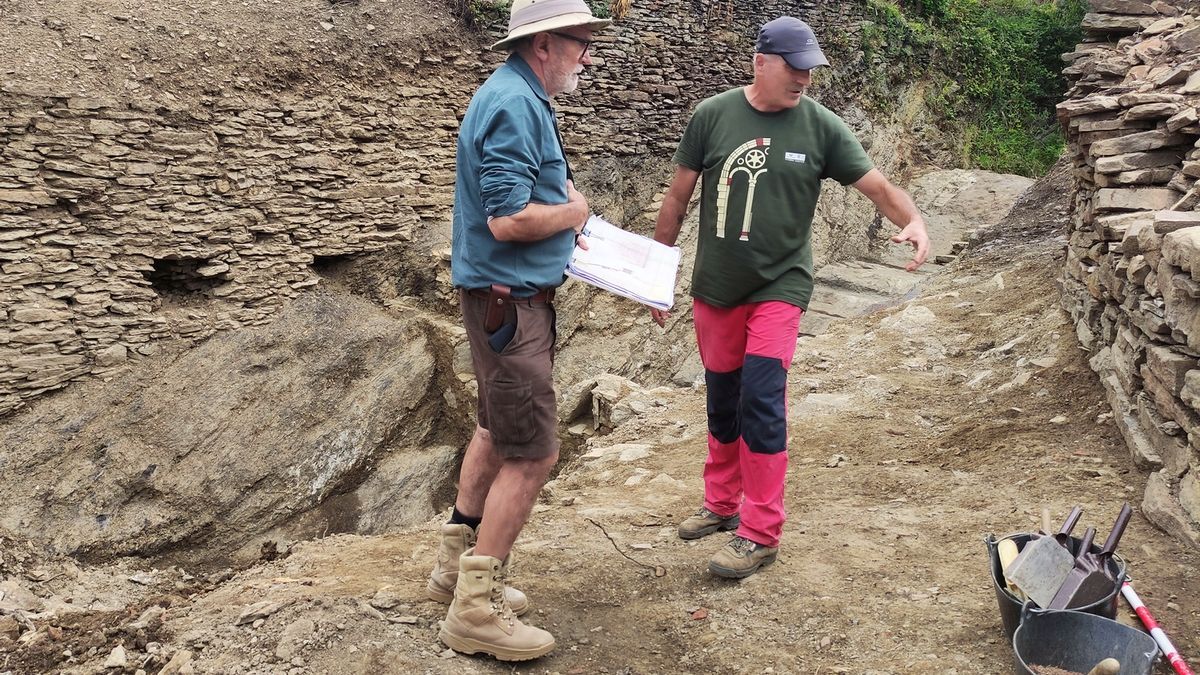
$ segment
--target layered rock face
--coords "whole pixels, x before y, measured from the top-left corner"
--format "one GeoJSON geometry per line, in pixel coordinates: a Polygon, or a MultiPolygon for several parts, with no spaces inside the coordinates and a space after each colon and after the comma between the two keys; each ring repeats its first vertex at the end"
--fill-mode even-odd
{"type": "Polygon", "coordinates": [[[0,350],[0,413],[81,375],[120,365],[128,358],[154,353],[153,341],[166,335],[201,340],[222,329],[262,324],[271,319],[285,301],[319,282],[314,268],[325,258],[369,251],[409,239],[423,219],[442,221],[452,198],[447,185],[457,119],[442,90],[412,88],[395,90],[386,109],[346,96],[309,101],[278,101],[256,109],[232,100],[203,101],[196,109],[165,111],[153,103],[134,105],[34,91],[7,91],[0,104],[0,127],[5,131],[4,174],[0,179],[0,350]],[[399,116],[407,104],[409,120],[399,116]]]}
{"type": "Polygon", "coordinates": [[[1142,512],[1156,525],[1200,547],[1200,252],[1200,132],[1200,24],[1195,7],[1182,3],[1093,0],[1084,24],[1086,41],[1064,59],[1071,64],[1063,71],[1076,82],[1057,112],[1069,136],[1076,176],[1075,215],[1061,282],[1064,304],[1076,322],[1079,343],[1092,354],[1091,364],[1106,386],[1115,419],[1138,466],[1151,472],[1142,512]]]}
{"type": "Polygon", "coordinates": [[[98,561],[124,555],[176,555],[191,560],[253,560],[263,540],[290,541],[335,532],[377,532],[425,520],[451,490],[462,434],[449,420],[467,419],[468,396],[447,367],[454,345],[416,311],[400,319],[382,312],[367,300],[318,292],[303,295],[268,326],[222,332],[198,347],[172,355],[152,374],[126,372],[105,383],[85,382],[22,414],[0,429],[0,530],[37,540],[44,549],[98,561]]]}
{"type": "MultiPolygon", "coordinates": [[[[414,242],[448,244],[457,121],[479,81],[504,57],[457,35],[438,36],[409,55],[399,52],[386,81],[350,82],[330,72],[320,91],[235,92],[211,82],[196,82],[196,91],[172,92],[140,87],[134,100],[124,91],[86,93],[8,82],[0,86],[0,417],[45,393],[156,352],[156,341],[170,336],[199,342],[223,330],[264,324],[276,316],[282,305],[318,283],[321,267],[348,256],[414,242]]],[[[588,82],[580,93],[558,101],[568,152],[585,167],[605,158],[639,158],[667,177],[672,153],[692,106],[707,95],[748,81],[754,31],[763,20],[785,13],[804,15],[823,37],[836,34],[853,45],[861,23],[860,7],[822,2],[694,3],[672,0],[635,8],[598,40],[588,82]]],[[[839,228],[866,230],[872,214],[865,210],[856,220],[837,210],[839,228]]],[[[110,37],[136,45],[140,38],[125,20],[110,27],[110,37]]],[[[893,166],[897,150],[883,147],[880,166],[893,166]]],[[[856,67],[849,53],[840,66],[856,67]]]]}

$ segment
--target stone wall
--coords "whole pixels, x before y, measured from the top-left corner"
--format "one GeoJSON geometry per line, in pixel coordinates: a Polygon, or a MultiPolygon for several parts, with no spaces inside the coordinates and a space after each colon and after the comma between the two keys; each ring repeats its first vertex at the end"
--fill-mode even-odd
{"type": "Polygon", "coordinates": [[[1163,529],[1200,547],[1200,256],[1200,186],[1195,182],[1200,173],[1200,22],[1193,7],[1126,0],[1090,0],[1093,11],[1084,18],[1086,41],[1064,58],[1070,65],[1063,71],[1076,82],[1057,112],[1069,136],[1076,177],[1075,212],[1061,283],[1063,302],[1076,322],[1079,344],[1093,355],[1090,362],[1106,387],[1114,418],[1139,468],[1151,472],[1141,508],[1146,517],[1163,529]]]}
{"type": "MultiPolygon", "coordinates": [[[[691,109],[702,99],[733,86],[748,84],[752,76],[751,61],[757,28],[764,21],[785,14],[806,18],[822,40],[836,32],[857,44],[863,9],[859,2],[782,1],[774,0],[747,2],[703,0],[699,3],[675,0],[647,3],[635,2],[614,29],[599,33],[594,67],[587,72],[593,81],[559,107],[565,116],[564,139],[569,148],[587,155],[652,155],[670,161],[691,109]]],[[[831,53],[831,61],[845,68],[848,64],[844,54],[842,63],[831,53]]]]}
{"type": "Polygon", "coordinates": [[[13,410],[20,402],[77,378],[153,352],[155,339],[169,336],[203,339],[222,329],[264,323],[288,299],[318,282],[313,268],[324,258],[372,250],[409,238],[420,223],[442,221],[451,199],[448,167],[452,165],[455,112],[444,91],[430,86],[393,89],[386,98],[339,96],[307,101],[264,101],[254,107],[241,100],[206,100],[195,108],[171,109],[150,101],[128,105],[114,101],[8,88],[0,100],[0,138],[4,139],[0,175],[0,291],[0,413],[13,410]]]}
{"type": "MultiPolygon", "coordinates": [[[[321,268],[341,257],[377,250],[447,231],[452,198],[454,144],[458,119],[475,87],[501,58],[479,44],[447,36],[443,45],[421,45],[425,56],[400,65],[391,80],[366,86],[332,76],[321,92],[254,92],[233,99],[144,91],[140,100],[0,83],[0,411],[3,417],[41,394],[154,353],[160,338],[204,339],[221,330],[267,323],[283,303],[319,282],[321,268]]],[[[588,84],[559,103],[568,150],[578,163],[605,157],[654,159],[666,166],[691,109],[702,97],[748,81],[754,32],[763,19],[785,13],[804,16],[822,33],[837,30],[840,43],[855,45],[862,3],[663,0],[639,4],[598,42],[588,84]]],[[[632,178],[662,183],[667,174],[632,178]]]]}

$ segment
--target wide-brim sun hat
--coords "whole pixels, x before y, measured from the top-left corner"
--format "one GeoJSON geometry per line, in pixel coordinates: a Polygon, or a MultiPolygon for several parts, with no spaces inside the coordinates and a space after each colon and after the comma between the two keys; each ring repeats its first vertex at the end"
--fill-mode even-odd
{"type": "Polygon", "coordinates": [[[520,39],[537,33],[573,27],[584,27],[596,30],[609,25],[612,20],[596,18],[584,0],[514,0],[511,9],[508,35],[491,46],[492,49],[503,49],[520,39]]]}

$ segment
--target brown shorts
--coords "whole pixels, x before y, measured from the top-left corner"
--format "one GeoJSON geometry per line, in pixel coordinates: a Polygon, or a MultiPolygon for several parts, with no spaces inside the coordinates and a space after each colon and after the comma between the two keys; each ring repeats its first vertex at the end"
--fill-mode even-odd
{"type": "Polygon", "coordinates": [[[555,340],[555,313],[551,303],[514,299],[506,309],[503,326],[490,334],[483,328],[488,304],[485,292],[460,290],[460,301],[478,388],[477,418],[479,426],[489,431],[496,453],[505,458],[543,458],[558,452],[556,396],[553,388],[552,371],[555,340]]]}

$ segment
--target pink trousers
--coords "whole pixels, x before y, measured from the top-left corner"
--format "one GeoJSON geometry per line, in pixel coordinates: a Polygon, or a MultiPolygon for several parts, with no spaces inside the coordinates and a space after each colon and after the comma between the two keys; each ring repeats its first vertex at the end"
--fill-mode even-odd
{"type": "Polygon", "coordinates": [[[693,319],[707,386],[708,454],[703,473],[706,508],[720,515],[741,514],[738,535],[765,546],[778,547],[785,519],[784,492],[787,464],[787,412],[786,389],[787,372],[794,355],[802,308],[776,300],[722,308],[694,299],[693,319]]]}

